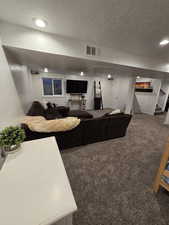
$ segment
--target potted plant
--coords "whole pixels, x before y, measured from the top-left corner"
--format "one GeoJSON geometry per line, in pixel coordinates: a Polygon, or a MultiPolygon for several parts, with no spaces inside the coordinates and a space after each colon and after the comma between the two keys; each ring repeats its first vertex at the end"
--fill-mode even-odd
{"type": "Polygon", "coordinates": [[[17,126],[13,127],[14,126],[10,126],[3,129],[0,133],[0,146],[3,152],[5,153],[9,153],[13,152],[19,148],[20,144],[24,141],[25,137],[25,133],[23,129],[17,126]]]}

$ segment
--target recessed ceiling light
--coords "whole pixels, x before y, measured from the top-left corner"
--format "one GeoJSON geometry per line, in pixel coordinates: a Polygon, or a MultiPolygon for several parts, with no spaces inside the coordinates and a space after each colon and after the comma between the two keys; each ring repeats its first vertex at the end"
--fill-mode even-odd
{"type": "Polygon", "coordinates": [[[48,73],[46,72],[48,72],[48,68],[44,68],[44,72],[48,73]]]}
{"type": "Polygon", "coordinates": [[[80,72],[80,76],[84,76],[84,72],[80,72]]]}
{"type": "Polygon", "coordinates": [[[112,78],[112,75],[110,74],[108,74],[107,78],[110,79],[112,78]]]}
{"type": "Polygon", "coordinates": [[[135,77],[138,79],[140,79],[140,76],[135,77]]]}
{"type": "Polygon", "coordinates": [[[167,39],[162,40],[159,44],[161,45],[159,46],[164,46],[168,44],[169,44],[169,40],[167,39]]]}
{"type": "Polygon", "coordinates": [[[36,18],[38,19],[33,19],[35,23],[36,26],[42,28],[46,27],[47,26],[47,22],[42,19],[40,19],[36,18]]]}

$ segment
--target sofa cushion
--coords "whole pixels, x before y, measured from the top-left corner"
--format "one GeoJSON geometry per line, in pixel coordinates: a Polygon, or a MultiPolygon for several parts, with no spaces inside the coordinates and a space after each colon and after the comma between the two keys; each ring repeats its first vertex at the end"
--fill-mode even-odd
{"type": "Polygon", "coordinates": [[[27,114],[27,116],[41,116],[45,117],[45,109],[41,103],[37,101],[34,101],[31,106],[27,114]]]}
{"type": "Polygon", "coordinates": [[[47,105],[47,108],[45,112],[46,114],[45,113],[45,118],[48,120],[50,120],[58,118],[62,118],[62,116],[59,112],[54,105],[55,104],[51,104],[49,101],[46,105],[47,105]]]}
{"type": "Polygon", "coordinates": [[[69,116],[73,116],[84,119],[88,119],[93,118],[93,115],[86,111],[78,110],[72,110],[69,112],[69,116]]]}
{"type": "Polygon", "coordinates": [[[56,106],[54,103],[54,106],[55,110],[59,112],[59,114],[63,117],[68,117],[69,115],[70,108],[65,106],[56,106]]]}

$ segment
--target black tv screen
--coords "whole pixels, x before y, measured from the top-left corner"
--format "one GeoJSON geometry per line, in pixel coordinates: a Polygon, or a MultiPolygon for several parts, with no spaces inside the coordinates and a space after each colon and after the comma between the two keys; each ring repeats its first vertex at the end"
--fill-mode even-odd
{"type": "Polygon", "coordinates": [[[75,93],[79,94],[77,93],[87,93],[87,89],[88,81],[78,80],[67,80],[66,85],[66,92],[69,93],[75,94],[75,93]]]}

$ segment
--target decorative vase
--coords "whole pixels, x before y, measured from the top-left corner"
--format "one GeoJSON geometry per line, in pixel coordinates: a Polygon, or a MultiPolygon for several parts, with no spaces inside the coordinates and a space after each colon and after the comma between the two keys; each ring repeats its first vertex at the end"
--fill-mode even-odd
{"type": "Polygon", "coordinates": [[[18,151],[21,144],[16,144],[18,145],[6,146],[2,147],[2,154],[4,154],[6,156],[8,154],[14,153],[18,151]]]}
{"type": "Polygon", "coordinates": [[[8,153],[4,150],[5,149],[1,147],[0,150],[0,157],[2,158],[6,158],[7,154],[8,153]]]}

